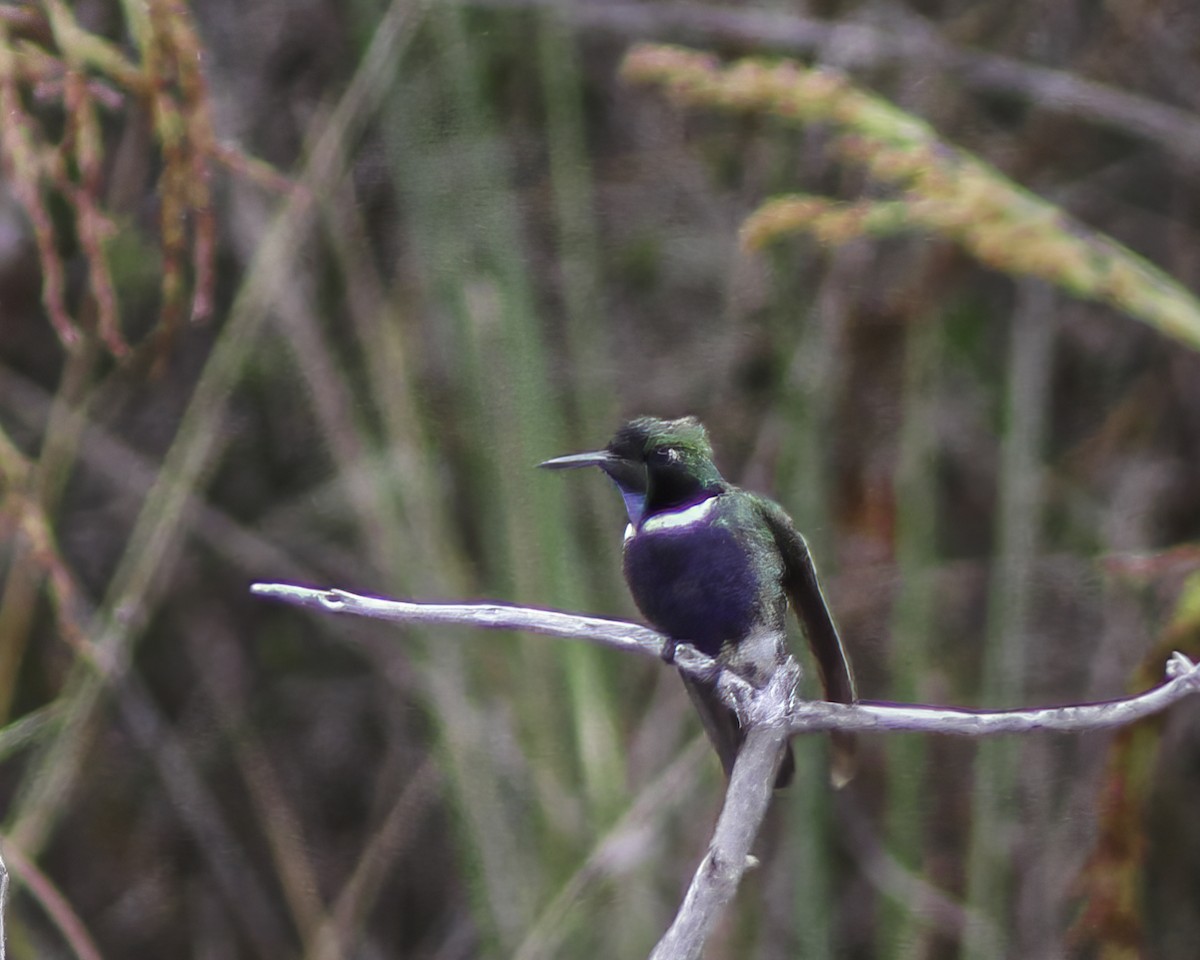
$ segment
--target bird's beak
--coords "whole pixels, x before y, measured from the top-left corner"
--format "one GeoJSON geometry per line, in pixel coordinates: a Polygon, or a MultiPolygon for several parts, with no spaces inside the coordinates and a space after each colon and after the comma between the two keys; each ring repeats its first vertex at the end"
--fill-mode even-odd
{"type": "Polygon", "coordinates": [[[595,451],[575,454],[559,457],[542,462],[538,466],[542,468],[553,469],[567,469],[594,466],[607,470],[623,461],[606,450],[595,451]]]}
{"type": "Polygon", "coordinates": [[[567,469],[594,466],[603,470],[622,490],[644,494],[647,486],[645,467],[641,463],[621,457],[607,450],[601,450],[558,457],[544,462],[538,466],[549,469],[567,469]]]}
{"type": "Polygon", "coordinates": [[[621,457],[607,450],[600,450],[555,458],[541,463],[540,467],[558,470],[594,466],[601,468],[615,484],[622,496],[631,523],[636,524],[640,521],[644,508],[647,486],[645,464],[621,457]]]}

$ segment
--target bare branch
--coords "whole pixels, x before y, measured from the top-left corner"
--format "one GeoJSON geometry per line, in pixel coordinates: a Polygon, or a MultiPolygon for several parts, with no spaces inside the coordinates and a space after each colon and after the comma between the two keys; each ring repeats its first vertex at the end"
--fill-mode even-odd
{"type": "Polygon", "coordinates": [[[283,600],[296,605],[338,613],[347,613],[395,622],[477,627],[521,631],[588,640],[621,650],[654,657],[663,656],[664,638],[653,630],[624,621],[590,617],[556,611],[494,603],[434,603],[402,601],[359,595],[338,589],[319,589],[286,584],[257,583],[251,586],[251,593],[283,600]]]}
{"type": "MultiPolygon", "coordinates": [[[[745,717],[759,700],[749,683],[685,643],[672,652],[667,638],[649,628],[624,621],[494,603],[444,604],[399,601],[358,595],[341,590],[261,583],[252,585],[251,592],[309,608],[399,622],[514,630],[585,640],[648,657],[671,660],[684,673],[715,684],[720,695],[745,717]]],[[[1175,653],[1167,665],[1168,681],[1161,686],[1129,698],[1087,704],[1030,709],[980,711],[943,707],[866,702],[851,705],[793,700],[787,708],[786,723],[790,735],[831,730],[932,733],[974,737],[1042,731],[1073,732],[1119,727],[1158,712],[1200,690],[1200,669],[1181,653],[1175,653]]],[[[767,700],[769,710],[775,701],[767,700]]]]}
{"type": "Polygon", "coordinates": [[[676,646],[665,637],[652,629],[625,621],[585,616],[557,611],[493,603],[449,604],[401,601],[364,596],[337,589],[322,589],[283,584],[258,583],[251,586],[251,592],[312,609],[351,614],[401,623],[419,623],[521,631],[590,641],[615,649],[673,663],[684,673],[715,685],[724,698],[741,709],[753,699],[753,687],[739,676],[721,668],[717,662],[689,645],[676,646]]]}
{"type": "Polygon", "coordinates": [[[735,761],[723,808],[707,852],[698,866],[677,915],[651,955],[651,960],[697,960],[752,860],[749,853],[768,808],[787,740],[795,734],[826,730],[904,731],[976,736],[1047,730],[1062,732],[1101,729],[1126,724],[1159,711],[1200,690],[1200,667],[1176,652],[1167,665],[1168,681],[1155,689],[1127,699],[1073,706],[1007,711],[983,711],[878,703],[840,704],[799,700],[794,694],[801,670],[790,658],[759,690],[685,643],[677,646],[651,629],[626,622],[494,603],[444,604],[405,602],[291,585],[253,584],[251,592],[309,608],[400,622],[516,630],[587,640],[625,651],[675,662],[682,671],[716,684],[719,695],[739,712],[747,735],[735,761]]]}
{"type": "Polygon", "coordinates": [[[650,960],[693,960],[700,957],[707,939],[737,890],[743,875],[751,863],[750,849],[759,831],[773,793],[773,786],[788,737],[786,730],[779,725],[751,726],[736,758],[724,804],[707,853],[698,866],[682,903],[672,923],[650,956],[650,960]]]}
{"type": "Polygon", "coordinates": [[[1157,713],[1200,690],[1200,667],[1180,652],[1175,652],[1166,666],[1167,682],[1146,692],[1127,698],[1085,704],[1027,709],[991,711],[867,702],[861,702],[851,707],[817,701],[802,701],[795,704],[790,714],[790,730],[794,733],[833,729],[854,730],[922,732],[975,737],[1040,731],[1075,732],[1108,729],[1123,726],[1157,713]]]}

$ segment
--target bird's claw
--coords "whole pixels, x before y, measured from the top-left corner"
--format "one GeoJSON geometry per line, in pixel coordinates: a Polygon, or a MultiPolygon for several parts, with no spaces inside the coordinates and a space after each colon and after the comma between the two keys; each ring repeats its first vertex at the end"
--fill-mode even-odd
{"type": "Polygon", "coordinates": [[[752,709],[752,720],[758,725],[770,725],[784,722],[790,714],[801,674],[800,667],[792,657],[788,656],[771,674],[766,685],[755,692],[752,709]]]}

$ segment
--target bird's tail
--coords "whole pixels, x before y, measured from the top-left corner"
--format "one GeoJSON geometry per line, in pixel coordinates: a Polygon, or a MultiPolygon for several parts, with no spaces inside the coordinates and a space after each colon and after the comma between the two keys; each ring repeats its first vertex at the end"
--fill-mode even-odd
{"type": "Polygon", "coordinates": [[[844,731],[831,731],[830,736],[831,743],[830,762],[830,778],[832,785],[836,789],[841,789],[854,777],[857,766],[857,739],[854,733],[844,731]]]}

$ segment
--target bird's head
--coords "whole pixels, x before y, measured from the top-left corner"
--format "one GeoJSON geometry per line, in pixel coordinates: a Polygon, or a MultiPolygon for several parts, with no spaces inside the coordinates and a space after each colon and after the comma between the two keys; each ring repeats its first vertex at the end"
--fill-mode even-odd
{"type": "Polygon", "coordinates": [[[614,482],[621,492],[631,521],[636,525],[646,513],[690,505],[722,491],[727,486],[713,462],[711,445],[704,426],[695,417],[667,420],[651,417],[640,417],[623,424],[603,450],[555,458],[539,465],[551,469],[563,469],[587,466],[599,466],[614,482]]]}

